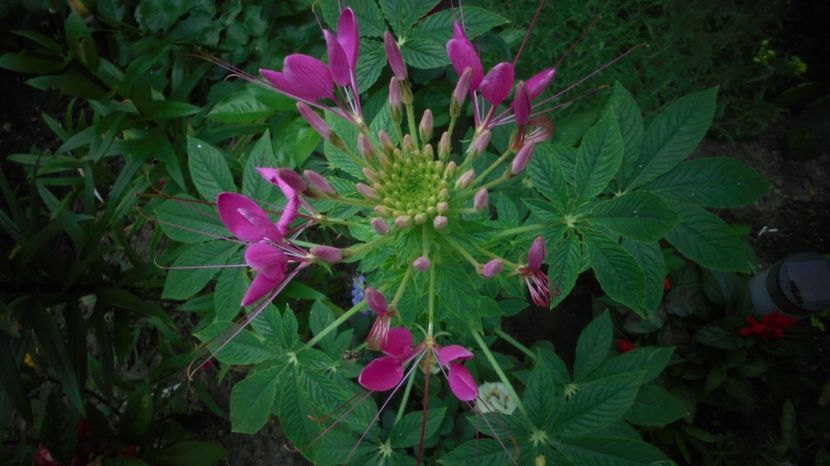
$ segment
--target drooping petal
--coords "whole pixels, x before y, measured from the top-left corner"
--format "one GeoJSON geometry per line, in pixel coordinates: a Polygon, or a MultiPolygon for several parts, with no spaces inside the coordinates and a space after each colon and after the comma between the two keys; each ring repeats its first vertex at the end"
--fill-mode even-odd
{"type": "Polygon", "coordinates": [[[391,389],[398,385],[403,378],[404,374],[403,368],[398,360],[387,356],[383,356],[375,359],[365,366],[360,373],[358,380],[361,386],[371,391],[386,391],[391,389]]]}
{"type": "Polygon", "coordinates": [[[278,286],[282,280],[274,280],[263,274],[258,274],[254,279],[243,298],[241,305],[244,307],[252,304],[256,302],[260,299],[265,296],[278,286]]]}
{"type": "Polygon", "coordinates": [[[259,69],[260,74],[268,80],[275,88],[283,93],[293,96],[297,95],[286,78],[283,72],[263,68],[259,69]]]}
{"type": "Polygon", "coordinates": [[[532,269],[540,269],[546,255],[546,246],[544,238],[541,236],[537,236],[534,240],[529,250],[528,257],[528,266],[532,269]]]}
{"type": "Polygon", "coordinates": [[[507,97],[513,88],[515,75],[513,65],[508,62],[502,62],[493,67],[482,80],[480,90],[483,98],[489,102],[494,106],[500,105],[507,97]]]}
{"type": "Polygon", "coordinates": [[[552,68],[547,68],[535,74],[527,80],[527,92],[528,96],[531,101],[535,100],[546,88],[555,76],[556,74],[556,70],[552,68]]]}
{"type": "Polygon", "coordinates": [[[370,309],[374,311],[377,315],[385,315],[388,311],[388,307],[387,302],[385,298],[382,293],[375,289],[371,287],[366,287],[364,293],[365,298],[370,309]]]}
{"type": "Polygon", "coordinates": [[[512,105],[513,111],[517,125],[523,127],[527,125],[529,118],[531,106],[531,102],[527,90],[527,86],[524,82],[520,82],[517,87],[512,105]]]}
{"type": "Polygon", "coordinates": [[[281,281],[285,274],[288,259],[281,250],[267,243],[252,243],[245,249],[245,262],[255,271],[273,280],[281,281]]]}
{"type": "Polygon", "coordinates": [[[407,79],[407,69],[402,57],[398,44],[393,35],[387,30],[384,35],[384,46],[390,68],[397,79],[403,81],[407,79]]]}
{"type": "Polygon", "coordinates": [[[483,68],[479,57],[474,47],[467,37],[461,25],[456,21],[454,24],[454,38],[449,40],[447,44],[447,54],[457,74],[461,76],[467,67],[471,68],[470,87],[470,91],[475,91],[481,83],[483,78],[483,68]]]}
{"type": "Polygon", "coordinates": [[[338,41],[342,47],[349,62],[352,71],[356,70],[359,53],[360,38],[359,33],[359,27],[352,8],[346,8],[342,11],[338,21],[337,32],[337,37],[338,41]]]}
{"type": "Polygon", "coordinates": [[[413,351],[412,347],[413,337],[410,331],[403,327],[397,327],[389,330],[386,342],[382,350],[386,355],[397,358],[402,360],[407,358],[412,355],[413,351]]]}
{"type": "Polygon", "coordinates": [[[440,364],[445,366],[455,361],[461,361],[473,358],[473,353],[468,349],[460,345],[449,345],[440,348],[437,352],[438,359],[440,364]]]}
{"type": "Polygon", "coordinates": [[[250,198],[240,194],[224,192],[217,197],[217,208],[221,221],[231,233],[241,240],[247,242],[256,242],[266,238],[277,242],[281,241],[284,236],[270,220],[264,210],[250,198]]]}
{"type": "Polygon", "coordinates": [[[461,401],[474,401],[478,396],[478,390],[477,385],[470,371],[463,365],[453,363],[449,364],[448,377],[449,386],[453,394],[461,401]]]}
{"type": "Polygon", "coordinates": [[[341,45],[338,41],[336,36],[328,29],[323,31],[327,46],[327,51],[330,71],[333,78],[336,83],[341,86],[347,86],[350,82],[350,65],[347,57],[341,45]]]}
{"type": "Polygon", "coordinates": [[[298,101],[296,104],[300,114],[309,124],[324,140],[329,141],[331,137],[331,131],[328,125],[322,117],[321,117],[304,102],[298,101]]]}
{"type": "Polygon", "coordinates": [[[300,193],[304,192],[306,188],[305,182],[299,174],[291,170],[283,168],[257,167],[257,171],[266,181],[279,187],[283,194],[288,198],[294,197],[300,193]]]}
{"type": "Polygon", "coordinates": [[[333,98],[333,81],[331,73],[328,68],[322,61],[304,54],[291,54],[286,57],[284,61],[283,73],[290,86],[298,96],[311,100],[316,100],[324,98],[333,98]]]}

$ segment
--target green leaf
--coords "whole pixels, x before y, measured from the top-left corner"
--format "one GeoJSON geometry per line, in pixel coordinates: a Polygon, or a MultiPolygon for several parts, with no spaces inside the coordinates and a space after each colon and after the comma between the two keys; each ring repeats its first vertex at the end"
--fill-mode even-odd
{"type": "Polygon", "coordinates": [[[578,465],[605,466],[652,466],[666,464],[673,464],[659,449],[647,443],[638,440],[619,438],[594,436],[563,439],[557,446],[561,453],[578,465]]]}
{"type": "Polygon", "coordinates": [[[565,180],[564,173],[557,160],[549,144],[542,144],[537,147],[534,155],[528,167],[528,175],[534,186],[541,194],[547,198],[555,209],[560,213],[565,213],[568,205],[569,199],[567,187],[565,180]]]}
{"type": "Polygon", "coordinates": [[[281,111],[294,111],[294,105],[291,99],[273,91],[249,85],[240,91],[227,96],[217,103],[207,115],[208,119],[221,123],[249,123],[264,119],[281,111]]]}
{"type": "Polygon", "coordinates": [[[682,219],[681,223],[667,234],[666,238],[677,250],[690,259],[707,268],[724,271],[748,271],[749,267],[742,243],[726,223],[715,215],[698,206],[678,203],[670,205],[673,209],[682,219]]]}
{"type": "Polygon", "coordinates": [[[188,164],[191,178],[201,196],[206,200],[214,202],[221,191],[236,192],[232,176],[227,164],[221,152],[213,146],[201,140],[188,136],[187,140],[188,164]]]}
{"type": "Polygon", "coordinates": [[[362,40],[360,47],[360,57],[356,72],[357,79],[360,90],[365,91],[371,88],[380,76],[387,62],[384,46],[380,42],[369,40],[362,40]]]}
{"type": "Polygon", "coordinates": [[[726,208],[739,207],[756,201],[770,189],[766,179],[744,163],[736,159],[725,157],[711,157],[685,161],[664,175],[648,184],[643,188],[672,201],[693,203],[703,207],[726,208]]]}
{"type": "Polygon", "coordinates": [[[348,6],[353,9],[359,28],[360,35],[363,37],[382,37],[387,28],[380,9],[379,9],[375,0],[349,0],[348,6]]]}
{"type": "Polygon", "coordinates": [[[279,369],[273,368],[267,370],[255,372],[249,375],[243,380],[234,385],[231,393],[230,408],[231,423],[233,432],[252,434],[258,432],[270,418],[271,410],[275,400],[279,369]]]}
{"type": "Polygon", "coordinates": [[[574,381],[578,382],[584,379],[599,366],[605,359],[611,347],[613,336],[613,327],[609,312],[607,309],[595,318],[587,325],[578,338],[575,355],[574,372],[574,381]]]}
{"type": "MultiPolygon", "coordinates": [[[[331,144],[325,141],[324,148],[325,155],[330,167],[342,170],[358,179],[363,179],[362,167],[353,160],[347,153],[331,144]]],[[[357,130],[353,125],[339,117],[327,112],[326,121],[333,133],[337,134],[354,153],[359,153],[356,149],[358,134],[357,130]]]]}
{"type": "Polygon", "coordinates": [[[171,445],[157,451],[152,451],[146,456],[149,464],[161,466],[209,466],[214,465],[221,461],[227,454],[226,450],[217,444],[209,442],[193,441],[188,440],[171,445]]]}
{"type": "MultiPolygon", "coordinates": [[[[416,25],[408,39],[419,37],[424,38],[430,38],[434,41],[443,44],[453,37],[453,22],[459,18],[459,12],[454,9],[445,9],[426,17],[416,25]]],[[[486,9],[473,6],[464,6],[463,10],[465,31],[470,39],[477,37],[495,27],[507,23],[507,19],[486,9]]]]}
{"type": "Polygon", "coordinates": [[[187,243],[193,243],[204,242],[219,237],[224,237],[230,235],[227,229],[219,220],[215,208],[200,204],[188,202],[188,200],[196,200],[190,196],[182,195],[177,199],[167,200],[157,207],[154,212],[157,220],[166,236],[176,241],[187,243]]]}
{"type": "Polygon", "coordinates": [[[553,308],[563,301],[570,293],[574,286],[578,277],[582,262],[582,256],[581,243],[575,234],[570,233],[566,233],[561,242],[554,243],[553,252],[548,257],[547,262],[550,266],[548,269],[549,278],[554,292],[558,290],[558,294],[552,295],[551,308],[553,308]]]}
{"type": "Polygon", "coordinates": [[[631,406],[636,396],[641,380],[642,372],[630,372],[598,379],[588,382],[578,384],[578,390],[572,398],[566,401],[562,409],[554,422],[554,432],[563,437],[579,437],[605,427],[622,418],[631,406]]]}
{"type": "Polygon", "coordinates": [[[379,0],[380,7],[392,29],[398,37],[404,36],[407,31],[423,16],[431,11],[439,2],[438,0],[379,0]]]}
{"type": "MultiPolygon", "coordinates": [[[[393,448],[403,448],[418,445],[421,437],[421,429],[423,418],[423,411],[416,411],[406,415],[398,422],[393,427],[389,435],[389,439],[393,448]]],[[[427,416],[424,434],[424,439],[428,439],[435,434],[444,418],[446,408],[443,407],[429,410],[427,416]]]]}
{"type": "Polygon", "coordinates": [[[685,157],[689,155],[705,135],[712,121],[716,107],[717,88],[715,87],[679,98],[670,105],[654,119],[643,137],[642,149],[632,179],[626,188],[626,192],[643,185],[666,173],[685,157]]]}
{"type": "Polygon", "coordinates": [[[665,389],[655,385],[649,384],[641,387],[632,406],[626,414],[625,419],[630,423],[641,426],[647,426],[662,427],[675,421],[689,414],[683,403],[677,398],[665,389]]]}
{"type": "Polygon", "coordinates": [[[537,353],[540,361],[545,364],[547,370],[552,377],[555,384],[557,384],[563,387],[572,381],[566,365],[556,353],[543,347],[537,348],[537,353]]]}
{"type": "Polygon", "coordinates": [[[658,243],[645,243],[624,239],[621,244],[633,258],[644,273],[645,284],[644,293],[644,305],[642,309],[632,309],[642,316],[644,316],[655,311],[659,306],[662,299],[664,290],[665,270],[664,257],[661,249],[658,243]]]}
{"type": "Polygon", "coordinates": [[[451,64],[447,55],[445,46],[430,37],[424,37],[416,36],[406,41],[401,50],[402,56],[406,64],[413,67],[423,69],[431,69],[443,67],[451,64]]]}
{"type": "Polygon", "coordinates": [[[644,273],[632,256],[616,241],[602,233],[586,230],[583,233],[583,240],[588,252],[591,265],[602,288],[611,298],[633,309],[642,309],[644,301],[645,281],[644,273]]]}
{"type": "Polygon", "coordinates": [[[262,136],[253,147],[244,167],[242,186],[242,193],[260,202],[274,202],[279,196],[279,190],[273,185],[265,180],[256,169],[259,167],[275,167],[279,165],[275,156],[272,144],[270,131],[266,130],[262,136]]]}
{"type": "Polygon", "coordinates": [[[522,399],[523,404],[535,426],[544,426],[549,420],[554,413],[555,405],[555,398],[554,394],[556,390],[554,376],[545,362],[537,362],[527,379],[526,386],[522,399]]]}
{"type": "MultiPolygon", "coordinates": [[[[476,439],[467,441],[444,455],[438,459],[438,463],[448,466],[462,466],[466,465],[477,466],[502,466],[515,463],[516,452],[506,452],[496,440],[484,439],[476,439]]],[[[510,442],[505,445],[512,445],[510,442]]]]}
{"type": "Polygon", "coordinates": [[[655,242],[661,239],[674,227],[679,224],[680,219],[658,196],[645,192],[632,192],[597,203],[585,220],[591,223],[601,225],[627,238],[645,242],[655,242]]]}
{"type": "Polygon", "coordinates": [[[743,347],[743,340],[739,335],[737,331],[724,328],[716,323],[711,323],[700,328],[694,335],[694,340],[701,344],[712,347],[725,350],[736,350],[743,347]]]}
{"type": "Polygon", "coordinates": [[[638,371],[645,371],[642,379],[642,383],[646,383],[658,377],[668,363],[673,352],[673,348],[667,347],[647,347],[643,348],[636,348],[633,350],[613,357],[605,362],[591,376],[592,379],[613,376],[638,371]]]}
{"type": "Polygon", "coordinates": [[[640,153],[644,130],[643,119],[636,101],[628,90],[623,87],[620,83],[616,82],[611,96],[607,104],[606,111],[614,113],[620,126],[621,135],[624,142],[624,151],[621,166],[617,178],[619,186],[624,186],[630,178],[635,169],[640,153]]]}
{"type": "Polygon", "coordinates": [[[230,267],[223,270],[219,275],[216,285],[213,297],[215,310],[215,321],[231,321],[238,315],[241,308],[241,302],[250,284],[244,267],[230,267]]]}
{"type": "Polygon", "coordinates": [[[192,115],[200,112],[202,108],[188,103],[167,99],[162,100],[154,100],[143,102],[138,105],[142,114],[154,121],[158,121],[183,117],[192,115]]]}
{"type": "Polygon", "coordinates": [[[135,17],[136,21],[142,28],[154,32],[158,32],[167,29],[192,8],[196,3],[183,0],[145,0],[138,5],[135,12],[135,17]]]}
{"type": "Polygon", "coordinates": [[[575,170],[576,202],[581,205],[602,192],[617,172],[621,164],[624,148],[623,141],[615,115],[609,113],[603,116],[598,123],[586,132],[578,151],[575,170]]]}
{"type": "Polygon", "coordinates": [[[290,349],[299,341],[298,332],[299,324],[292,310],[287,305],[281,319],[282,326],[280,334],[280,342],[282,347],[290,349]]]}
{"type": "Polygon", "coordinates": [[[145,383],[136,389],[129,395],[125,409],[119,420],[119,431],[129,439],[136,440],[140,438],[149,429],[152,424],[153,420],[154,407],[152,395],[149,390],[149,386],[145,383]]]}
{"type": "Polygon", "coordinates": [[[202,290],[227,262],[230,257],[237,251],[240,245],[230,241],[213,241],[192,245],[176,259],[166,277],[162,297],[166,299],[187,299],[202,290]]]}
{"type": "Polygon", "coordinates": [[[239,324],[232,322],[215,322],[195,334],[197,338],[206,343],[207,348],[212,352],[219,350],[215,355],[216,359],[225,364],[240,365],[254,364],[279,357],[273,349],[264,343],[256,336],[248,330],[241,330],[234,336],[235,332],[239,329],[239,324]]]}

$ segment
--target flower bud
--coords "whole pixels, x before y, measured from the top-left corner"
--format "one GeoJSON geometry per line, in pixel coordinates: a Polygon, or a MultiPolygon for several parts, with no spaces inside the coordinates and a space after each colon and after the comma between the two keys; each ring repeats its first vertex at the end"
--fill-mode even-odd
{"type": "Polygon", "coordinates": [[[446,166],[445,173],[445,175],[444,173],[445,178],[452,178],[455,174],[457,167],[457,165],[455,161],[450,161],[446,166]]]}
{"type": "Polygon", "coordinates": [[[430,161],[434,159],[434,153],[433,148],[431,144],[425,144],[422,149],[421,155],[423,159],[430,161]]]}
{"type": "Polygon", "coordinates": [[[501,259],[493,259],[489,261],[482,267],[481,274],[482,275],[487,278],[491,278],[496,275],[502,272],[504,267],[503,263],[501,259]]]}
{"type": "Polygon", "coordinates": [[[436,207],[438,212],[442,214],[446,213],[448,211],[449,207],[448,203],[446,202],[439,202],[436,207]]]}
{"type": "Polygon", "coordinates": [[[448,221],[447,217],[442,215],[441,215],[434,217],[433,224],[436,229],[443,229],[447,227],[448,221]]]}
{"type": "Polygon", "coordinates": [[[517,125],[521,128],[527,125],[529,118],[531,108],[531,104],[527,89],[525,82],[521,81],[518,85],[514,97],[512,106],[517,125]]]}
{"type": "Polygon", "coordinates": [[[397,43],[392,35],[389,31],[386,31],[384,37],[384,45],[389,65],[396,79],[402,81],[407,79],[407,71],[406,66],[403,60],[397,43]]]}
{"type": "Polygon", "coordinates": [[[528,267],[536,270],[540,269],[545,258],[546,254],[546,247],[544,238],[541,236],[536,237],[529,250],[528,255],[528,267]]]}
{"type": "Polygon", "coordinates": [[[331,137],[331,130],[324,120],[313,110],[306,104],[302,102],[297,102],[296,105],[300,114],[309,124],[324,140],[329,141],[331,137]]]}
{"type": "Polygon", "coordinates": [[[373,169],[369,167],[363,167],[362,172],[365,178],[373,183],[377,183],[378,181],[378,176],[377,172],[373,169]]]}
{"type": "Polygon", "coordinates": [[[413,217],[415,224],[423,224],[426,220],[426,215],[423,213],[418,213],[413,217]]]}
{"type": "Polygon", "coordinates": [[[375,149],[371,141],[365,134],[361,133],[358,137],[358,147],[361,154],[366,160],[371,162],[373,160],[375,153],[375,149]]]}
{"type": "Polygon", "coordinates": [[[342,260],[342,254],[339,248],[329,246],[322,245],[318,246],[315,246],[310,249],[311,254],[317,259],[322,260],[329,263],[336,263],[342,260]]]}
{"type": "Polygon", "coordinates": [[[399,228],[406,228],[412,225],[412,219],[411,217],[406,215],[401,215],[403,216],[398,216],[395,220],[395,225],[399,228]]]}
{"type": "Polygon", "coordinates": [[[378,196],[375,190],[371,187],[363,183],[357,183],[356,186],[357,191],[361,193],[365,197],[369,199],[377,200],[378,196]]]}
{"type": "Polygon", "coordinates": [[[458,189],[463,189],[469,187],[475,177],[475,173],[473,169],[471,169],[459,176],[454,186],[458,189]]]}
{"type": "Polygon", "coordinates": [[[382,293],[375,289],[371,287],[366,287],[364,291],[364,296],[367,303],[370,309],[379,314],[384,314],[388,312],[388,305],[386,300],[382,293]]]}
{"type": "Polygon", "coordinates": [[[407,134],[403,136],[402,146],[406,151],[411,153],[411,152],[415,151],[416,148],[411,136],[407,134]]]}
{"type": "Polygon", "coordinates": [[[486,129],[477,135],[470,146],[469,150],[471,157],[475,158],[482,154],[487,148],[489,144],[491,137],[491,131],[486,129]]]}
{"type": "Polygon", "coordinates": [[[429,268],[431,263],[429,259],[423,256],[419,256],[412,264],[414,269],[419,272],[426,272],[429,268]]]}
{"type": "Polygon", "coordinates": [[[388,217],[392,216],[392,211],[387,207],[382,205],[378,205],[373,208],[373,209],[375,213],[381,216],[388,217]]]}
{"type": "Polygon", "coordinates": [[[453,93],[452,100],[451,98],[450,112],[453,117],[458,117],[460,114],[461,108],[470,90],[472,71],[471,67],[466,67],[460,76],[453,93]]]}
{"type": "Polygon", "coordinates": [[[438,155],[440,160],[447,160],[449,156],[451,149],[451,143],[449,133],[445,131],[442,135],[438,147],[438,155]]]}
{"type": "Polygon", "coordinates": [[[332,195],[337,193],[324,176],[312,170],[305,170],[303,173],[305,177],[308,181],[312,188],[319,193],[326,195],[332,195]]]}
{"type": "Polygon", "coordinates": [[[374,217],[370,223],[375,232],[381,235],[386,235],[389,231],[389,227],[385,220],[378,217],[374,217]]]}
{"type": "Polygon", "coordinates": [[[475,210],[479,211],[479,212],[484,210],[488,207],[489,196],[488,192],[486,188],[482,187],[479,191],[477,191],[474,197],[474,206],[475,210]]]}
{"type": "Polygon", "coordinates": [[[402,120],[402,99],[400,81],[395,77],[390,79],[389,90],[389,99],[388,97],[390,111],[392,120],[398,124],[400,124],[402,120]]]}
{"type": "Polygon", "coordinates": [[[430,109],[424,111],[421,121],[419,125],[419,132],[421,139],[422,143],[427,143],[431,139],[433,130],[433,115],[430,109]]]}
{"type": "Polygon", "coordinates": [[[378,140],[379,140],[384,152],[386,152],[389,156],[394,151],[395,146],[392,140],[389,136],[384,130],[380,130],[378,134],[378,140]]]}
{"type": "Polygon", "coordinates": [[[512,90],[514,82],[514,68],[512,64],[508,62],[502,62],[493,67],[486,75],[481,83],[480,90],[482,97],[493,105],[493,107],[497,107],[505,100],[512,90]]]}
{"type": "Polygon", "coordinates": [[[511,171],[511,175],[516,175],[522,171],[523,171],[530,161],[533,155],[535,147],[535,144],[529,143],[531,144],[525,144],[519,151],[515,157],[512,164],[511,171]]]}

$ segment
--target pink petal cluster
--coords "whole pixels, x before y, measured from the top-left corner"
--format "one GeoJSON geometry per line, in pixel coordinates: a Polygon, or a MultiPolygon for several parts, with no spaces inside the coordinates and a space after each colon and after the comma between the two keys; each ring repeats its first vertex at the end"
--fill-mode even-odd
{"type": "Polygon", "coordinates": [[[534,240],[529,250],[527,266],[519,268],[519,273],[525,280],[533,302],[538,306],[543,307],[547,307],[550,305],[552,296],[550,288],[550,282],[548,276],[541,269],[543,263],[546,256],[546,247],[544,238],[540,236],[534,240]]]}

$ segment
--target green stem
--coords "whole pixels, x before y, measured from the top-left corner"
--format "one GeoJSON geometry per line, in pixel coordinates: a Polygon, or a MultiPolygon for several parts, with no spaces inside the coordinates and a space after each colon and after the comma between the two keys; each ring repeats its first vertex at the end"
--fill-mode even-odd
{"type": "Polygon", "coordinates": [[[478,332],[471,332],[472,335],[476,342],[495,371],[500,380],[506,387],[509,393],[509,395],[513,397],[519,410],[528,422],[532,423],[525,408],[512,385],[501,368],[478,332]]]}
{"type": "Polygon", "coordinates": [[[428,323],[427,338],[433,338],[434,322],[434,316],[436,292],[436,275],[435,271],[436,267],[434,265],[429,268],[429,288],[428,311],[428,323]]]}
{"type": "Polygon", "coordinates": [[[403,416],[408,400],[410,396],[415,377],[418,371],[415,369],[411,373],[404,392],[401,402],[400,406],[395,419],[395,423],[399,422],[403,416]]]}
{"type": "Polygon", "coordinates": [[[442,234],[445,240],[477,269],[481,265],[459,244],[458,244],[456,240],[447,235],[442,234]]]}
{"type": "Polygon", "coordinates": [[[531,225],[526,225],[518,227],[507,229],[495,233],[491,236],[494,238],[509,236],[531,232],[537,231],[546,227],[542,224],[533,224],[531,225]]]}
{"type": "Polygon", "coordinates": [[[360,207],[369,208],[373,208],[375,204],[363,200],[357,199],[348,198],[340,196],[333,196],[332,199],[342,203],[360,207]]]}
{"type": "Polygon", "coordinates": [[[522,352],[535,361],[537,357],[530,349],[516,340],[511,336],[499,328],[496,328],[494,331],[498,336],[522,352]]]}
{"type": "Polygon", "coordinates": [[[345,249],[345,256],[349,257],[358,254],[362,252],[366,249],[370,249],[375,247],[380,244],[390,241],[394,238],[392,235],[386,235],[365,243],[359,244],[355,246],[351,247],[345,249]]]}
{"type": "Polygon", "coordinates": [[[312,347],[334,330],[340,325],[361,310],[366,304],[366,300],[362,300],[351,308],[322,330],[316,335],[302,346],[299,351],[302,351],[312,347]]]}
{"type": "Polygon", "coordinates": [[[408,283],[410,277],[412,273],[412,267],[407,267],[403,278],[394,297],[390,304],[391,307],[395,307],[402,296],[408,283]]]}
{"type": "Polygon", "coordinates": [[[471,186],[475,186],[485,179],[491,173],[513,153],[512,149],[508,148],[499,158],[484,171],[480,175],[476,177],[471,186]]]}
{"type": "Polygon", "coordinates": [[[457,117],[451,115],[451,119],[448,128],[447,133],[448,131],[449,140],[452,141],[452,135],[457,121],[457,117]]]}
{"type": "Polygon", "coordinates": [[[408,122],[409,132],[415,146],[420,148],[418,140],[419,140],[416,123],[415,122],[414,107],[412,103],[408,103],[404,106],[406,107],[407,118],[408,122]]]}

